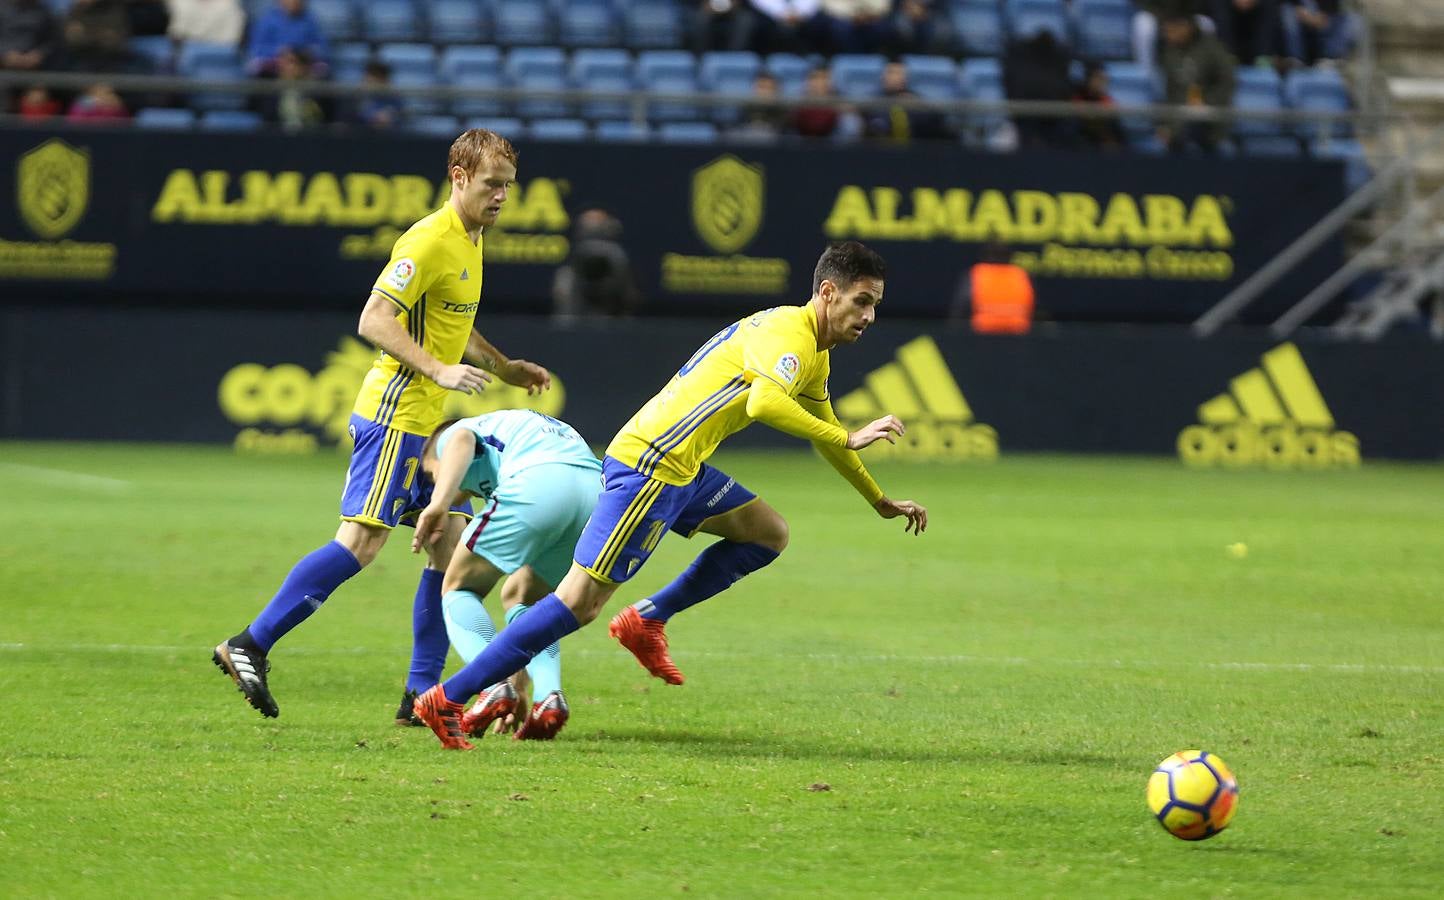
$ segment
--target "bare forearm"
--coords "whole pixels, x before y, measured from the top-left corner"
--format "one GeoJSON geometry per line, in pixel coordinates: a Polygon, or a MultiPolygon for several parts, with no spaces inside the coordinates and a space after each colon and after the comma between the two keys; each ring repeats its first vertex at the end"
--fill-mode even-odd
{"type": "Polygon", "coordinates": [[[432,504],[449,506],[459,491],[461,483],[467,468],[475,457],[476,439],[472,432],[463,428],[456,428],[453,432],[442,455],[433,490],[432,504]]]}
{"type": "Polygon", "coordinates": [[[429,378],[435,379],[437,372],[445,365],[424,350],[409,334],[390,310],[368,304],[361,317],[358,327],[358,334],[408,367],[429,378]]]}
{"type": "Polygon", "coordinates": [[[509,359],[477,331],[473,330],[469,336],[465,354],[465,358],[487,371],[496,373],[509,359]]]}

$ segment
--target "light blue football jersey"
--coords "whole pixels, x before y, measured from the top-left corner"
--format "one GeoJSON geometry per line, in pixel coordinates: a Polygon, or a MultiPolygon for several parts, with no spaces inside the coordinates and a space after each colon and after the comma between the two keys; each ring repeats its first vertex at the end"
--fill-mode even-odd
{"type": "Polygon", "coordinates": [[[461,489],[482,497],[489,497],[503,481],[531,467],[546,464],[563,464],[601,471],[601,463],[575,429],[563,421],[530,410],[504,410],[460,420],[441,434],[436,443],[436,452],[439,459],[456,429],[467,429],[477,437],[477,454],[461,480],[461,489]]]}

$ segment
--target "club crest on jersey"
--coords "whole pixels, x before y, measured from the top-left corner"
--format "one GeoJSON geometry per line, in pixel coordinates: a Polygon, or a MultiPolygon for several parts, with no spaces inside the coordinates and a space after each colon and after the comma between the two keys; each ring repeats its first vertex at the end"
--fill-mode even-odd
{"type": "Polygon", "coordinates": [[[412,280],[417,270],[412,259],[404,258],[397,261],[386,276],[385,280],[398,290],[404,291],[412,280]]]}
{"type": "Polygon", "coordinates": [[[793,383],[800,369],[800,360],[796,354],[788,353],[780,357],[774,368],[775,372],[789,384],[793,383]]]}

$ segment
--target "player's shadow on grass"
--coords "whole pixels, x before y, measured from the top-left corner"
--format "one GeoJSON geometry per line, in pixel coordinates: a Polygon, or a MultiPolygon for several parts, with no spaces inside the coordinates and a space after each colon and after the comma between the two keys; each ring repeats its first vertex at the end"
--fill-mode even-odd
{"type": "Polygon", "coordinates": [[[868,760],[921,763],[994,762],[1034,766],[1084,766],[1111,770],[1136,768],[1136,760],[1124,755],[1112,756],[1051,750],[997,750],[960,743],[927,747],[901,747],[861,741],[832,740],[824,736],[809,736],[805,740],[795,735],[767,733],[745,735],[689,730],[610,727],[595,733],[595,739],[608,745],[612,752],[634,751],[653,755],[659,750],[684,755],[724,758],[751,757],[759,759],[816,759],[846,761],[868,760]]]}

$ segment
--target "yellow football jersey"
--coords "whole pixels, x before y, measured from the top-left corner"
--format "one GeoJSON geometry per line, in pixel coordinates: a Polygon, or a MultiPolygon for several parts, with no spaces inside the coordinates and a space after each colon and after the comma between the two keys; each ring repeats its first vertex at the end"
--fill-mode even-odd
{"type": "Polygon", "coordinates": [[[753,422],[747,413],[747,393],[756,378],[767,378],[777,383],[789,396],[818,403],[826,402],[830,354],[817,348],[818,322],[811,303],[795,307],[779,307],[759,312],[726,327],[702,345],[659,394],[655,395],[619,432],[606,451],[608,455],[658,481],[675,485],[689,484],[722,440],[753,422]]]}
{"type": "MultiPolygon", "coordinates": [[[[461,362],[479,304],[482,285],[482,250],[480,242],[472,244],[456,211],[448,204],[417,222],[398,239],[393,248],[391,259],[372,288],[395,304],[398,319],[425,352],[448,365],[461,362]]],[[[353,413],[404,432],[427,435],[441,422],[447,390],[382,351],[364,380],[353,413]]]]}

